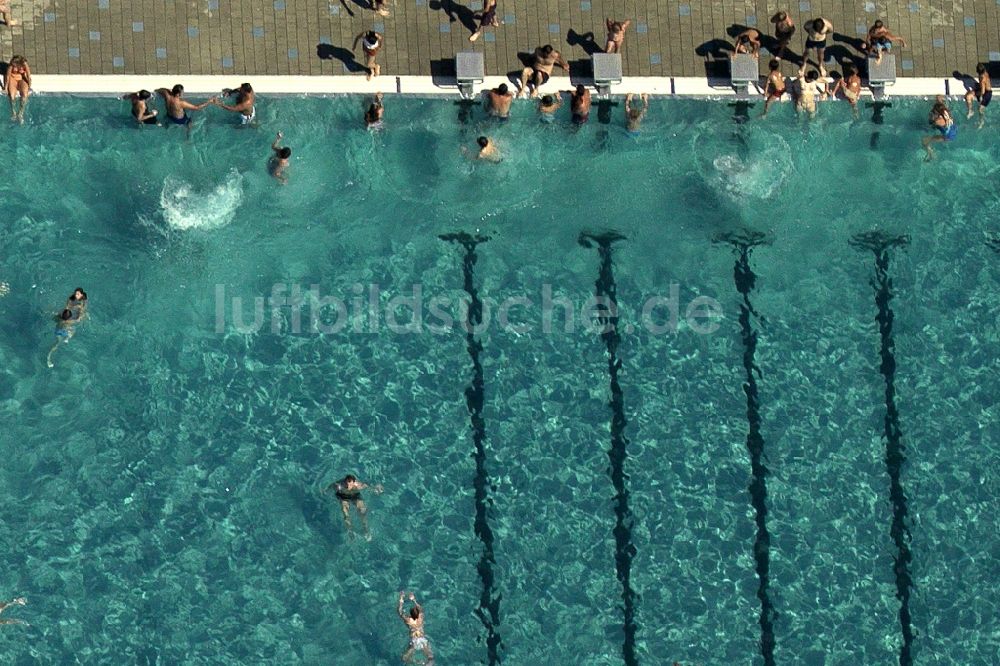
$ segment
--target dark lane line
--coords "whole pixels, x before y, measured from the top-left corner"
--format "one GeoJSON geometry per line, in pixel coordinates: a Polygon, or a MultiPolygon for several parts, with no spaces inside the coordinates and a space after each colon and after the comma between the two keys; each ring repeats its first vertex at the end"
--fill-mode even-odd
{"type": "Polygon", "coordinates": [[[893,515],[890,534],[897,550],[893,565],[896,588],[896,595],[900,602],[899,617],[903,641],[899,656],[900,666],[911,666],[913,634],[909,604],[913,583],[910,567],[912,557],[909,546],[911,536],[908,524],[908,505],[901,481],[901,472],[906,459],[896,402],[895,375],[896,366],[893,335],[892,282],[889,276],[890,248],[905,246],[910,241],[907,236],[889,236],[876,232],[853,236],[850,243],[853,247],[873,251],[875,258],[875,274],[871,284],[874,290],[880,336],[880,370],[885,382],[885,400],[884,435],[886,446],[885,461],[890,480],[890,497],[893,515]]]}
{"type": "Polygon", "coordinates": [[[463,287],[470,300],[463,323],[466,334],[467,350],[472,363],[472,379],[465,392],[473,438],[475,467],[474,487],[476,512],[474,526],[475,533],[482,543],[483,549],[477,568],[482,584],[479,608],[474,611],[486,630],[486,641],[489,666],[494,666],[502,662],[500,652],[503,646],[499,630],[500,624],[500,596],[496,590],[494,546],[494,535],[489,522],[489,516],[493,503],[489,496],[490,491],[495,491],[495,487],[489,480],[486,464],[486,428],[482,414],[485,402],[483,369],[480,359],[483,346],[476,337],[476,333],[483,320],[483,306],[474,283],[474,270],[477,259],[476,246],[487,241],[489,237],[462,233],[440,235],[441,240],[461,244],[465,250],[463,261],[463,287]]]}
{"type": "Polygon", "coordinates": [[[629,505],[628,475],[624,471],[627,455],[628,440],[623,432],[627,423],[624,413],[624,396],[618,379],[622,364],[618,356],[619,347],[617,290],[613,272],[612,244],[625,236],[611,232],[597,235],[584,233],[578,239],[579,244],[589,249],[597,245],[601,262],[599,276],[595,283],[602,339],[607,347],[612,417],[610,431],[611,439],[608,454],[610,462],[609,473],[615,492],[615,505],[616,523],[614,531],[616,546],[615,556],[617,576],[622,586],[624,639],[622,653],[626,666],[637,666],[639,662],[635,654],[637,625],[635,618],[636,594],[631,585],[631,569],[636,550],[632,542],[633,517],[629,505]]]}
{"type": "Polygon", "coordinates": [[[734,269],[734,280],[736,288],[742,298],[739,321],[744,349],[743,362],[746,378],[743,388],[747,398],[747,411],[748,431],[746,443],[751,457],[751,478],[749,489],[757,530],[753,549],[759,583],[757,593],[761,606],[759,622],[761,632],[760,649],[766,666],[773,666],[775,645],[774,624],[776,613],[769,591],[770,537],[767,527],[767,491],[766,478],[769,471],[762,461],[764,457],[764,440],[761,433],[760,403],[756,379],[761,373],[755,362],[757,334],[752,325],[751,316],[761,318],[753,308],[750,297],[755,285],[756,277],[750,266],[749,259],[753,248],[765,242],[763,235],[755,233],[721,235],[716,241],[727,242],[733,246],[737,256],[734,269]]]}

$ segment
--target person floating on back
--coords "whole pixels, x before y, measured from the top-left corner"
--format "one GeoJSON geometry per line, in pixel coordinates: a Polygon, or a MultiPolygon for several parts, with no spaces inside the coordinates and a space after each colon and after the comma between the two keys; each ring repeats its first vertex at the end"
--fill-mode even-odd
{"type": "Polygon", "coordinates": [[[231,105],[227,105],[221,102],[216,98],[213,103],[224,110],[240,114],[241,126],[247,126],[256,127],[255,93],[250,83],[244,83],[235,89],[225,89],[221,92],[223,97],[236,96],[235,104],[231,105]]]}
{"type": "MultiPolygon", "coordinates": [[[[0,615],[10,606],[22,606],[26,605],[27,601],[25,597],[18,597],[6,602],[0,602],[0,615]]],[[[0,625],[13,625],[17,624],[24,625],[28,625],[24,621],[17,619],[8,619],[0,618],[0,625]]]]}
{"type": "Polygon", "coordinates": [[[153,95],[147,90],[140,90],[140,91],[123,95],[121,99],[131,101],[131,113],[139,125],[160,125],[157,116],[159,112],[155,109],[150,109],[148,103],[153,95]]]}
{"type": "Polygon", "coordinates": [[[271,146],[273,154],[269,160],[268,167],[269,173],[283,185],[287,183],[287,177],[285,171],[289,165],[289,159],[292,153],[291,148],[284,146],[279,146],[279,143],[283,137],[283,133],[279,131],[271,146]]]}
{"type": "Polygon", "coordinates": [[[979,63],[976,67],[978,78],[976,86],[966,92],[965,97],[968,113],[967,118],[970,119],[974,116],[973,109],[973,98],[979,101],[979,122],[978,127],[982,128],[984,124],[986,107],[990,104],[992,97],[992,88],[991,79],[985,64],[979,63]]]}
{"type": "MultiPolygon", "coordinates": [[[[359,515],[365,535],[366,540],[371,540],[371,535],[368,528],[367,519],[367,508],[361,496],[361,491],[368,488],[368,485],[360,481],[353,475],[348,474],[342,479],[329,485],[324,492],[334,490],[336,496],[340,503],[345,524],[349,537],[353,539],[354,535],[350,514],[351,504],[355,507],[359,515]]],[[[370,489],[377,494],[381,494],[383,489],[380,483],[370,489]]]]}
{"type": "Polygon", "coordinates": [[[409,641],[407,647],[402,655],[402,661],[407,664],[413,663],[413,656],[417,650],[421,650],[426,658],[425,664],[431,665],[435,659],[424,629],[425,616],[422,608],[411,592],[408,596],[413,605],[408,612],[404,612],[404,601],[405,591],[399,591],[397,610],[398,615],[406,625],[409,631],[409,641]]]}
{"type": "Polygon", "coordinates": [[[199,104],[194,104],[183,98],[184,88],[182,84],[176,84],[172,89],[160,88],[155,91],[165,100],[168,121],[173,124],[187,127],[187,135],[190,136],[192,119],[186,111],[191,110],[199,111],[216,102],[214,97],[199,104]]]}

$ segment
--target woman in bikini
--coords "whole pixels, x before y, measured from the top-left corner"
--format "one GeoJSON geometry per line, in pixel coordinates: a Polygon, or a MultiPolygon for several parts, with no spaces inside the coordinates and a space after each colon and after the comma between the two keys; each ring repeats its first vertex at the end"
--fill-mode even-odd
{"type": "Polygon", "coordinates": [[[384,42],[384,38],[380,33],[373,31],[367,31],[359,34],[355,39],[352,50],[356,50],[359,39],[362,43],[362,46],[366,59],[365,65],[368,72],[367,79],[369,80],[380,75],[380,67],[376,62],[376,57],[384,42]]]}
{"type": "Polygon", "coordinates": [[[31,82],[31,73],[27,60],[22,56],[16,55],[11,58],[8,67],[6,77],[6,90],[9,98],[11,109],[11,119],[23,123],[25,110],[30,92],[31,82]],[[21,101],[19,110],[15,110],[15,99],[19,95],[21,101]]]}

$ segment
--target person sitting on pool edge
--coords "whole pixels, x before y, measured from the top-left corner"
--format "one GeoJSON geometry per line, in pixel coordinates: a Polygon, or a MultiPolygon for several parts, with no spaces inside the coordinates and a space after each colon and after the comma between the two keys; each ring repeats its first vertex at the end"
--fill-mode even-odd
{"type": "Polygon", "coordinates": [[[190,110],[199,111],[214,103],[216,98],[211,98],[200,104],[194,104],[183,98],[184,88],[182,84],[176,84],[172,89],[160,88],[155,91],[165,100],[168,118],[172,124],[185,126],[189,136],[191,128],[191,118],[186,111],[190,110]]]}
{"type": "MultiPolygon", "coordinates": [[[[361,496],[361,491],[368,488],[368,485],[358,480],[354,475],[348,474],[341,480],[331,484],[325,489],[325,493],[332,489],[340,503],[345,524],[350,539],[354,534],[350,514],[350,506],[353,504],[359,514],[364,531],[366,540],[372,540],[367,523],[367,508],[361,496]]],[[[381,494],[383,489],[380,483],[371,488],[377,494],[381,494]]]]}
{"type": "Polygon", "coordinates": [[[284,146],[279,146],[279,142],[283,137],[283,133],[279,131],[271,146],[273,153],[269,161],[268,168],[270,174],[279,181],[282,185],[287,184],[287,177],[284,173],[285,169],[289,166],[289,159],[292,153],[291,148],[284,146]]]}
{"type": "Polygon", "coordinates": [[[537,97],[539,93],[539,88],[550,79],[555,65],[559,66],[565,71],[569,72],[569,65],[562,55],[548,44],[535,49],[533,56],[532,66],[523,68],[520,84],[520,89],[518,96],[526,96],[530,93],[531,97],[537,97]]]}
{"type": "Polygon", "coordinates": [[[364,119],[366,124],[366,128],[370,130],[379,130],[383,128],[383,123],[384,107],[382,102],[383,96],[382,92],[377,92],[373,101],[369,106],[365,113],[364,119]]]}
{"type": "Polygon", "coordinates": [[[131,112],[133,116],[140,125],[159,125],[157,117],[158,111],[155,109],[149,109],[147,103],[153,95],[147,90],[140,90],[140,91],[123,95],[121,99],[131,101],[131,112]]]}
{"type": "Polygon", "coordinates": [[[991,79],[986,66],[984,63],[978,63],[976,67],[978,78],[976,86],[966,91],[965,97],[968,113],[967,118],[970,119],[974,116],[973,107],[973,98],[979,101],[979,121],[978,128],[982,128],[985,121],[985,113],[986,107],[990,104],[992,97],[992,90],[991,79]]]}
{"type": "Polygon", "coordinates": [[[405,591],[400,591],[397,606],[397,613],[409,630],[409,642],[401,658],[404,663],[410,664],[416,650],[421,650],[425,657],[427,666],[434,663],[434,656],[424,629],[425,618],[423,609],[416,599],[414,594],[410,593],[408,597],[413,604],[408,613],[404,613],[404,601],[405,591]]]}
{"type": "Polygon", "coordinates": [[[239,113],[241,121],[241,126],[247,126],[256,127],[255,93],[250,83],[244,83],[235,89],[231,89],[227,88],[222,91],[222,96],[228,97],[236,94],[236,103],[232,105],[227,105],[221,102],[216,98],[214,102],[215,105],[227,111],[239,113]]]}

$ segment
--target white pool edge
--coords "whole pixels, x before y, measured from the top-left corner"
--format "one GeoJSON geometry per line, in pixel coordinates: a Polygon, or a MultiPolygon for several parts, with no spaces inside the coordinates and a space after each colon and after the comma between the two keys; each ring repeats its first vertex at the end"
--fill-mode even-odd
{"type": "MultiPolygon", "coordinates": [[[[455,84],[440,83],[430,76],[399,76],[383,75],[369,82],[362,76],[235,76],[109,75],[36,75],[31,84],[35,93],[105,96],[116,95],[142,89],[150,90],[182,83],[188,95],[217,94],[223,87],[233,87],[244,81],[250,81],[257,93],[274,95],[320,95],[372,94],[380,91],[387,94],[458,97],[455,84]]],[[[722,84],[716,86],[704,77],[629,77],[611,88],[612,94],[645,93],[656,96],[718,98],[735,97],[735,90],[722,84]]],[[[889,96],[927,96],[965,94],[961,80],[944,78],[900,78],[886,89],[889,96]]],[[[572,86],[568,77],[555,76],[542,90],[546,91],[569,90],[572,86]]],[[[504,76],[489,76],[474,88],[478,91],[511,82],[504,76]]]]}

